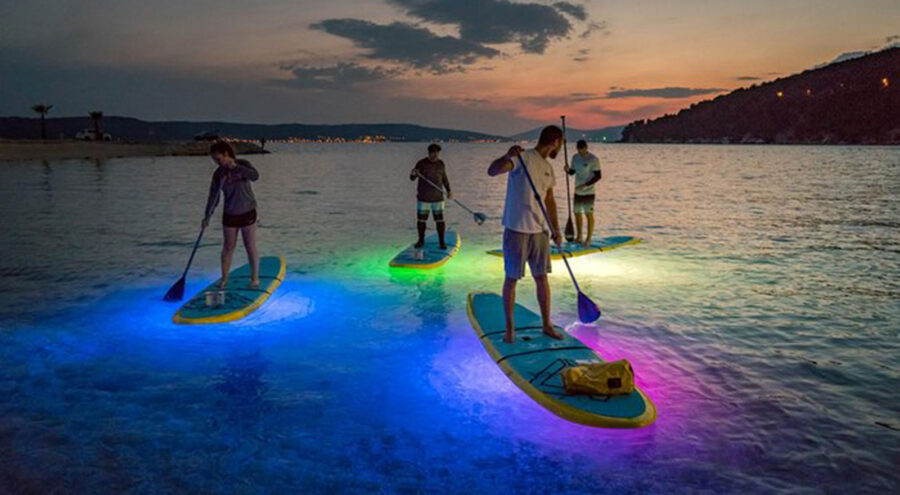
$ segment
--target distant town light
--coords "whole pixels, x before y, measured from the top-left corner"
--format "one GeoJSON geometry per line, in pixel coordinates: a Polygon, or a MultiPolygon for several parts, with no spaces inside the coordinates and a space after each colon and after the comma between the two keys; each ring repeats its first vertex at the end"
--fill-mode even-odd
{"type": "Polygon", "coordinates": [[[807,89],[806,91],[806,95],[809,96],[811,95],[811,89],[807,89]]]}
{"type": "Polygon", "coordinates": [[[889,79],[886,77],[882,79],[882,83],[883,87],[888,87],[889,85],[889,79]]]}
{"type": "Polygon", "coordinates": [[[784,94],[783,93],[782,91],[779,91],[776,93],[778,98],[782,98],[784,94]]]}

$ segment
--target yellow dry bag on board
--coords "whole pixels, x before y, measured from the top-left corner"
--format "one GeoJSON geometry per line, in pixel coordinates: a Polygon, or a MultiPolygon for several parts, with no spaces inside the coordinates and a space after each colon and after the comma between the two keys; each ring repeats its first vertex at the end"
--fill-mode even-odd
{"type": "Polygon", "coordinates": [[[565,368],[562,372],[563,385],[567,394],[607,395],[624,395],[631,394],[634,390],[634,372],[629,362],[623,359],[614,362],[594,363],[565,368]]]}

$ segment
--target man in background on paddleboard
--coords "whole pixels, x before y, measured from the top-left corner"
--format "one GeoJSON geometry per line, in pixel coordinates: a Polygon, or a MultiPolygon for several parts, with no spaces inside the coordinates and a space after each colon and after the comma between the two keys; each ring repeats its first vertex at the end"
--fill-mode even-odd
{"type": "Polygon", "coordinates": [[[567,174],[575,176],[575,191],[573,200],[576,225],[576,237],[575,242],[580,243],[586,247],[590,245],[594,227],[594,204],[596,196],[595,189],[595,184],[602,179],[599,158],[588,151],[588,146],[585,140],[578,140],[577,145],[577,152],[571,160],[571,167],[564,168],[567,174]],[[582,238],[582,215],[586,218],[587,234],[582,238]]]}
{"type": "Polygon", "coordinates": [[[210,157],[218,166],[212,177],[202,228],[206,228],[219,200],[220,190],[224,197],[222,222],[223,226],[223,248],[221,254],[221,270],[222,276],[219,284],[220,288],[226,288],[233,254],[236,246],[238,232],[242,236],[251,269],[250,289],[259,287],[259,258],[256,243],[257,222],[256,199],[250,183],[258,179],[259,173],[248,161],[236,158],[234,151],[230,144],[224,141],[218,141],[210,147],[210,157]]]}
{"type": "Polygon", "coordinates": [[[418,161],[410,173],[410,180],[418,179],[417,190],[417,225],[418,239],[414,246],[421,249],[424,245],[429,211],[433,215],[439,239],[440,249],[447,249],[445,238],[446,225],[444,219],[445,202],[444,197],[444,189],[447,194],[447,199],[452,199],[449,181],[447,176],[444,162],[438,158],[441,148],[438,144],[432,143],[427,148],[428,156],[418,161]]]}
{"type": "Polygon", "coordinates": [[[495,160],[488,169],[488,175],[493,176],[508,173],[503,222],[504,227],[503,246],[505,277],[503,288],[503,296],[506,324],[504,340],[508,343],[514,343],[516,336],[513,315],[517,282],[524,276],[526,261],[535,281],[542,320],[543,332],[551,338],[562,339],[562,335],[554,329],[550,320],[551,294],[547,275],[551,272],[550,237],[558,247],[561,241],[556,205],[553,193],[555,181],[552,167],[547,158],[555,158],[562,146],[564,137],[561,128],[549,125],[543,129],[535,148],[527,151],[517,145],[510,148],[505,155],[495,160]],[[542,211],[520,162],[519,157],[525,164],[536,189],[542,196],[552,225],[547,226],[542,211]]]}

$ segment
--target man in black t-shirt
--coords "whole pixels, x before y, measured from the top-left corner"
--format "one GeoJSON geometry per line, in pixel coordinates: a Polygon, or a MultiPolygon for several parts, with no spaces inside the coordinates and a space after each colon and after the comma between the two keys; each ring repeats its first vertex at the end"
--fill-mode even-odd
{"type": "Polygon", "coordinates": [[[428,156],[418,161],[410,173],[410,180],[418,179],[417,190],[417,225],[418,239],[414,247],[419,248],[424,247],[424,239],[429,212],[433,213],[441,249],[447,249],[444,236],[446,228],[443,215],[445,203],[444,190],[447,194],[447,199],[452,199],[449,181],[446,172],[444,162],[437,157],[442,149],[439,145],[433,143],[428,146],[428,156]]]}

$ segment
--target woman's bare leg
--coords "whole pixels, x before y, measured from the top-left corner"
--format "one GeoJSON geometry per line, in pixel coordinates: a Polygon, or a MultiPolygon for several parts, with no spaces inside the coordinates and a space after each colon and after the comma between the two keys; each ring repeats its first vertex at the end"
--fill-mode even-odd
{"type": "Polygon", "coordinates": [[[257,223],[256,222],[248,226],[241,228],[241,233],[244,245],[247,253],[248,259],[251,269],[251,276],[250,287],[254,288],[260,286],[259,273],[259,257],[256,242],[257,223]]]}
{"type": "Polygon", "coordinates": [[[236,245],[238,232],[238,228],[228,227],[223,227],[223,246],[221,254],[221,273],[220,288],[224,288],[227,284],[232,258],[236,245]]]}

